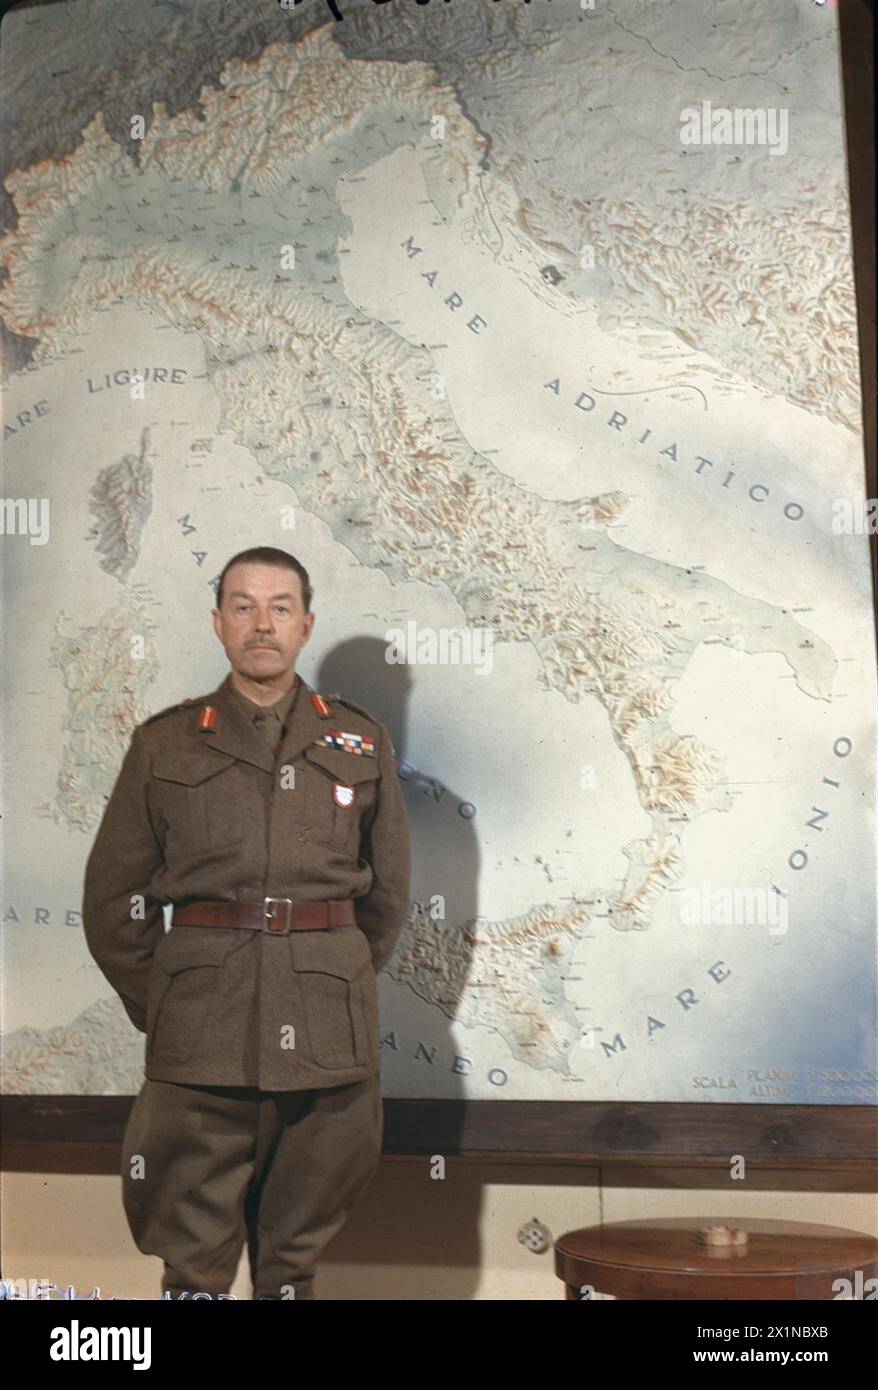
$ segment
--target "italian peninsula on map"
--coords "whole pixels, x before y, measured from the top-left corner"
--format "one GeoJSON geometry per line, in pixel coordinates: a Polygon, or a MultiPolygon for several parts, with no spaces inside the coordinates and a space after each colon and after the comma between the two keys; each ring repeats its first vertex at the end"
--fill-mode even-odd
{"type": "MultiPolygon", "coordinates": [[[[875,974],[867,966],[875,910],[873,653],[866,539],[832,532],[831,499],[863,490],[852,292],[837,79],[829,62],[814,73],[790,6],[762,32],[751,100],[782,75],[794,97],[815,80],[832,118],[776,164],[774,191],[761,187],[754,150],[734,165],[688,160],[693,216],[681,214],[683,160],[672,111],[687,104],[692,78],[607,14],[583,26],[478,4],[468,11],[464,62],[436,16],[390,45],[380,19],[285,29],[288,38],[218,58],[204,20],[180,19],[212,77],[178,104],[156,66],[141,140],[120,134],[121,94],[95,105],[68,149],[36,145],[5,177],[13,208],[1,301],[10,344],[5,437],[8,489],[41,488],[62,532],[43,560],[40,613],[12,601],[9,624],[22,656],[7,698],[15,748],[15,704],[37,688],[45,743],[10,850],[13,921],[45,909],[63,944],[56,964],[22,932],[8,949],[14,979],[56,971],[38,1006],[16,1004],[8,1037],[23,1090],[85,1084],[68,1052],[71,1029],[94,1048],[88,1085],[122,1086],[137,1066],[133,1040],[64,922],[78,904],[77,876],[134,726],[164,704],[213,687],[222,674],[208,629],[209,581],[244,544],[274,543],[309,556],[329,644],[415,623],[490,633],[496,656],[487,680],[462,666],[413,667],[405,742],[397,748],[416,845],[412,916],[381,982],[386,1093],[594,1099],[868,1099],[875,974]],[[789,924],[684,921],[682,899],[705,884],[762,892],[789,924]],[[611,74],[637,73],[652,135],[632,117],[602,114],[611,74]],[[806,310],[764,253],[781,229],[803,280],[823,288],[806,310]],[[817,1077],[828,1066],[863,1075],[849,1093],[817,1077]],[[50,894],[39,873],[48,849],[62,885],[50,894]],[[847,328],[829,336],[824,311],[847,328]]],[[[52,65],[62,71],[77,38],[50,20],[52,65]]],[[[26,588],[25,555],[7,559],[9,592],[26,588]]],[[[147,54],[162,18],[138,15],[147,54]]],[[[752,3],[731,26],[752,43],[752,3]]],[[[24,42],[5,62],[36,62],[24,42]]]]}

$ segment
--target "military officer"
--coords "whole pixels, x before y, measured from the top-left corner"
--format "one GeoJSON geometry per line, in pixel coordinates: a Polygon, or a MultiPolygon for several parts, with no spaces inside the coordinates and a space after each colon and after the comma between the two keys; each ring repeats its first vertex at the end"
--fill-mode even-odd
{"type": "Polygon", "coordinates": [[[160,712],[136,727],[86,865],[82,918],[88,948],[146,1041],[145,1080],[126,1127],[122,1159],[123,1203],[138,1249],[164,1259],[164,1293],[227,1294],[246,1239],[256,1298],[312,1298],[318,1254],[345,1221],[377,1169],[383,1132],[378,1035],[377,974],[389,960],[409,911],[410,843],[408,822],[389,733],[370,713],[338,695],[319,695],[295,673],[296,660],[313,627],[310,580],[298,560],[283,550],[262,546],[233,556],[220,575],[213,620],[232,669],[216,690],[160,712]],[[173,903],[173,927],[165,933],[162,904],[173,903]]]}

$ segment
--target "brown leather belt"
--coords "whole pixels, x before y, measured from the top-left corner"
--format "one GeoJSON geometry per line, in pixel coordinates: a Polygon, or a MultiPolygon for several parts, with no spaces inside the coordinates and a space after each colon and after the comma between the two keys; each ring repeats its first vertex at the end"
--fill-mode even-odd
{"type": "Polygon", "coordinates": [[[292,899],[265,897],[261,903],[241,903],[210,900],[191,902],[173,909],[173,925],[233,927],[265,931],[273,934],[287,934],[291,930],[319,930],[348,925],[357,925],[353,900],[329,900],[318,902],[295,904],[292,899]]]}

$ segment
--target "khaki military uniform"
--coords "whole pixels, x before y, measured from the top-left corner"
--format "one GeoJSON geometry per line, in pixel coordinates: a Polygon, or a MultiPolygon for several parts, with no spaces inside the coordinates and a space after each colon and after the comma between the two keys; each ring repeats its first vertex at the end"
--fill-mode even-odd
{"type": "Polygon", "coordinates": [[[245,1229],[256,1294],[279,1298],[278,1285],[311,1297],[315,1260],[343,1222],[377,1167],[382,1134],[376,974],[389,960],[409,910],[410,846],[408,821],[388,731],[365,710],[335,695],[321,699],[298,676],[290,692],[267,711],[236,692],[229,675],[215,692],[162,712],[136,728],[88,859],[82,917],[88,948],[146,1039],[145,1082],[126,1127],[122,1168],[124,1204],[138,1247],[165,1259],[164,1288],[224,1292],[233,1278],[245,1229]],[[357,923],[320,930],[275,930],[286,919],[283,901],[271,908],[271,930],[180,924],[164,932],[162,903],[186,904],[205,900],[263,905],[266,898],[303,904],[352,901],[357,923]]]}

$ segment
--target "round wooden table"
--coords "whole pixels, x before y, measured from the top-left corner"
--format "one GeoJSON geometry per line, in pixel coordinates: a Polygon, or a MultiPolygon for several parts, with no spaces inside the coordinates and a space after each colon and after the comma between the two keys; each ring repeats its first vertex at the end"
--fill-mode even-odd
{"type": "Polygon", "coordinates": [[[870,1291],[868,1280],[878,1277],[878,1240],[868,1234],[839,1227],[758,1218],[711,1217],[635,1220],[588,1227],[563,1234],[555,1243],[555,1271],[566,1287],[566,1298],[582,1301],[590,1297],[588,1289],[626,1299],[733,1300],[830,1300],[844,1296],[863,1299],[870,1291]],[[697,1241],[698,1230],[710,1226],[738,1227],[749,1233],[747,1246],[708,1246],[697,1241]],[[849,1289],[832,1288],[835,1280],[849,1280],[849,1289]]]}

